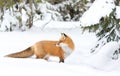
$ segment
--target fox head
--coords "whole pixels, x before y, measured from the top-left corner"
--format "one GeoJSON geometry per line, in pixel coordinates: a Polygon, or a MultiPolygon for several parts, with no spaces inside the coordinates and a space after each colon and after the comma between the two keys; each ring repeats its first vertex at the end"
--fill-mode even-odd
{"type": "Polygon", "coordinates": [[[65,43],[66,40],[68,36],[64,33],[61,33],[61,36],[58,42],[57,41],[58,46],[60,43],[65,43]]]}
{"type": "Polygon", "coordinates": [[[67,46],[71,48],[72,49],[74,49],[74,44],[72,40],[69,36],[64,33],[61,33],[61,36],[58,42],[57,41],[57,45],[63,47],[63,46],[67,46]]]}

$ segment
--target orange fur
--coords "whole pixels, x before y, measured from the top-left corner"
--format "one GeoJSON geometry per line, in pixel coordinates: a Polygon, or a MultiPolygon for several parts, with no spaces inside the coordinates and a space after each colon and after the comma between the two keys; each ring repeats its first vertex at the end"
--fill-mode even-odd
{"type": "Polygon", "coordinates": [[[7,57],[20,58],[24,58],[29,57],[35,54],[37,59],[41,58],[42,59],[46,59],[50,56],[58,56],[60,59],[59,63],[60,62],[64,62],[64,57],[65,59],[64,55],[66,54],[65,50],[61,47],[60,43],[62,43],[67,44],[70,49],[74,50],[74,44],[71,38],[66,35],[67,34],[62,33],[61,36],[60,40],[56,41],[51,41],[47,40],[43,41],[40,41],[36,43],[32,46],[20,52],[15,53],[7,55],[7,57]]]}

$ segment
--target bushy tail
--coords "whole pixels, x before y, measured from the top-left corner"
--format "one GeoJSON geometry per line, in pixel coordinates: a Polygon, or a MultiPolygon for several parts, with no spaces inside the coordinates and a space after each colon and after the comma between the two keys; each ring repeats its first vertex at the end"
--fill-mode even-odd
{"type": "Polygon", "coordinates": [[[10,54],[5,56],[6,57],[21,58],[26,58],[31,56],[35,53],[34,52],[31,48],[31,47],[28,48],[20,52],[10,54]]]}

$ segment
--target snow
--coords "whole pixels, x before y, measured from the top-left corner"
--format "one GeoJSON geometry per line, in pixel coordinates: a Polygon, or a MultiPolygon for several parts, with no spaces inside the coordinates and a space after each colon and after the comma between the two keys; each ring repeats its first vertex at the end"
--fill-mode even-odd
{"type": "MultiPolygon", "coordinates": [[[[80,22],[66,22],[52,21],[50,16],[52,15],[50,14],[46,14],[46,11],[52,13],[56,13],[45,9],[43,8],[46,8],[44,3],[44,6],[40,8],[45,15],[48,15],[46,16],[45,16],[44,20],[34,20],[33,26],[31,29],[27,30],[24,32],[15,31],[11,32],[0,32],[0,75],[7,76],[57,76],[120,76],[120,72],[119,74],[120,68],[120,60],[119,55],[113,55],[117,49],[118,50],[120,47],[120,42],[110,42],[105,45],[99,50],[93,53],[90,53],[92,48],[95,44],[97,40],[95,33],[90,33],[86,32],[82,33],[80,26],[80,22]],[[70,36],[73,40],[75,44],[75,49],[73,53],[65,59],[65,63],[59,63],[59,58],[57,57],[50,57],[49,61],[48,61],[41,59],[35,59],[35,55],[29,58],[12,58],[4,57],[5,55],[23,50],[28,47],[41,40],[58,40],[61,32],[63,32],[70,36]]],[[[95,0],[95,1],[88,11],[86,11],[80,20],[82,20],[81,21],[82,26],[89,26],[89,25],[98,23],[101,17],[103,17],[109,14],[115,6],[113,2],[113,0],[95,0]]],[[[5,25],[10,26],[9,22],[11,22],[17,25],[19,23],[15,23],[13,22],[18,22],[17,20],[15,21],[14,17],[11,16],[9,12],[6,12],[4,17],[5,19],[2,23],[2,25],[5,25]]],[[[25,24],[26,20],[28,17],[25,12],[26,11],[22,10],[22,14],[20,14],[22,17],[22,23],[25,24]]],[[[116,14],[117,18],[120,18],[120,14],[118,14],[120,9],[117,5],[116,14]]],[[[5,30],[5,26],[4,26],[0,28],[2,29],[0,30],[5,30]]]]}
{"type": "Polygon", "coordinates": [[[80,20],[81,21],[81,25],[84,26],[88,26],[99,23],[99,20],[103,17],[108,16],[111,12],[113,8],[115,8],[114,0],[95,0],[95,1],[89,9],[89,10],[86,11],[83,15],[80,20]]]}
{"type": "Polygon", "coordinates": [[[62,19],[61,14],[56,11],[57,9],[58,11],[58,6],[54,6],[47,2],[42,2],[44,3],[39,4],[39,8],[38,8],[42,14],[42,16],[41,14],[42,20],[50,20],[50,19],[54,20],[58,21],[57,20],[61,21],[62,19]],[[52,12],[51,10],[52,8],[52,12]],[[43,8],[44,8],[44,9],[43,10],[43,8]],[[58,16],[58,17],[57,18],[57,16],[58,16]]]}
{"type": "Polygon", "coordinates": [[[116,6],[116,17],[119,18],[120,18],[120,13],[119,15],[120,11],[120,6],[116,6]]]}
{"type": "Polygon", "coordinates": [[[119,44],[116,42],[110,42],[108,43],[102,47],[99,51],[99,52],[92,56],[94,57],[91,57],[91,61],[89,62],[97,61],[91,64],[92,65],[97,68],[106,70],[110,70],[116,67],[114,66],[117,65],[118,65],[118,61],[116,60],[117,58],[117,56],[113,56],[113,55],[116,49],[117,51],[119,48],[119,44]],[[111,67],[111,65],[112,65],[112,66],[111,67]],[[109,67],[109,68],[108,69],[108,67],[109,67]]]}
{"type": "Polygon", "coordinates": [[[42,29],[71,29],[80,28],[80,22],[69,22],[59,21],[45,20],[38,20],[40,21],[35,21],[33,25],[42,29]],[[39,25],[38,26],[38,24],[39,24],[39,25]]]}
{"type": "MultiPolygon", "coordinates": [[[[62,31],[63,32],[64,32],[72,38],[75,44],[75,49],[73,53],[65,59],[65,63],[59,63],[59,61],[58,57],[50,57],[49,61],[48,61],[41,59],[35,59],[35,56],[28,58],[13,58],[3,57],[6,55],[12,53],[17,52],[26,48],[32,45],[38,41],[43,40],[58,40],[60,36],[61,31],[59,31],[48,29],[42,30],[36,30],[36,27],[25,32],[0,32],[0,47],[1,45],[0,52],[0,68],[0,75],[7,76],[9,75],[16,76],[26,75],[31,76],[39,76],[41,75],[46,76],[50,75],[55,76],[78,76],[82,75],[83,76],[120,76],[119,70],[119,59],[117,60],[112,60],[111,57],[114,49],[118,49],[119,48],[119,44],[116,42],[111,42],[105,45],[99,52],[95,53],[94,54],[90,53],[90,48],[94,45],[96,41],[96,37],[94,33],[91,33],[85,32],[83,35],[81,30],[78,31],[78,29],[66,30],[62,31]]],[[[71,24],[70,22],[69,24],[71,24]]],[[[59,25],[59,22],[58,23],[59,25]]]]}
{"type": "Polygon", "coordinates": [[[3,22],[0,24],[4,26],[1,26],[0,30],[6,29],[6,25],[8,27],[11,27],[11,25],[15,25],[19,22],[14,18],[16,17],[12,17],[13,15],[13,13],[10,17],[11,12],[7,11],[4,13],[6,13],[3,17],[4,21],[3,19],[3,22]]]}

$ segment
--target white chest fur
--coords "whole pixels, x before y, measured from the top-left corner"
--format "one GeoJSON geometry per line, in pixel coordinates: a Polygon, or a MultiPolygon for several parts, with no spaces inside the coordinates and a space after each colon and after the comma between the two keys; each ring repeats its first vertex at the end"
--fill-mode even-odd
{"type": "Polygon", "coordinates": [[[72,52],[72,50],[68,45],[64,43],[60,43],[59,45],[65,53],[64,56],[65,58],[69,56],[72,52]]]}

